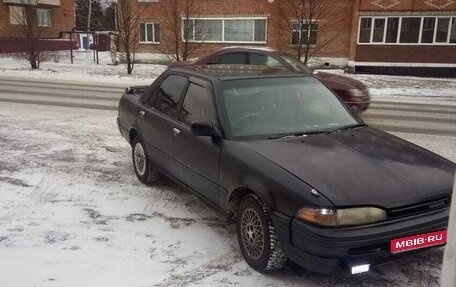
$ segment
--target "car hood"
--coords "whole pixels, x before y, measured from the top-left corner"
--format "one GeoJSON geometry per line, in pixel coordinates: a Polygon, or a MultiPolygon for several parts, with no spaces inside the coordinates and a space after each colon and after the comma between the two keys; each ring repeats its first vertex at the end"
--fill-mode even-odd
{"type": "Polygon", "coordinates": [[[321,134],[289,139],[254,141],[246,143],[252,150],[267,158],[313,187],[325,196],[336,206],[350,206],[371,205],[391,208],[418,203],[450,196],[455,172],[455,164],[431,152],[384,132],[368,127],[357,129],[328,134],[321,134]]]}
{"type": "Polygon", "coordinates": [[[357,80],[348,77],[335,74],[322,72],[319,72],[313,75],[326,83],[332,87],[335,87],[339,89],[358,89],[362,90],[367,89],[365,85],[361,82],[357,80]]]}

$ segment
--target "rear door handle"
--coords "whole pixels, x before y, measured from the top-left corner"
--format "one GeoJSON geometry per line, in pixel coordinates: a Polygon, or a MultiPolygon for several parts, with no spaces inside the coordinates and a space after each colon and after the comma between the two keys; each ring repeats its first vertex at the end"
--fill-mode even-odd
{"type": "Polygon", "coordinates": [[[139,114],[142,119],[145,115],[145,112],[141,110],[139,113],[139,114]]]}
{"type": "Polygon", "coordinates": [[[174,128],[173,127],[172,132],[174,136],[178,136],[179,135],[181,131],[179,130],[180,129],[174,128]]]}

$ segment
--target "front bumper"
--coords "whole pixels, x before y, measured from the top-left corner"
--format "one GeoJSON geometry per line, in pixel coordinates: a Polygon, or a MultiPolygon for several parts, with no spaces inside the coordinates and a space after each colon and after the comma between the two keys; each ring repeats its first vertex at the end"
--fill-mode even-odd
{"type": "Polygon", "coordinates": [[[325,228],[319,227],[308,224],[296,218],[292,219],[290,227],[290,241],[288,245],[288,255],[291,260],[307,269],[320,273],[331,274],[349,271],[352,266],[362,264],[368,264],[372,266],[394,260],[405,254],[417,252],[423,249],[393,255],[390,251],[390,241],[393,239],[446,229],[448,224],[449,208],[427,214],[393,220],[361,227],[325,228]]]}

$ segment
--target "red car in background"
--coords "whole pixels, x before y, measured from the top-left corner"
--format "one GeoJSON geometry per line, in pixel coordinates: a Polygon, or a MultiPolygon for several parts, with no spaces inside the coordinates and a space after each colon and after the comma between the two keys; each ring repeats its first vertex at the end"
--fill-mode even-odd
{"type": "MultiPolygon", "coordinates": [[[[257,65],[268,66],[278,68],[283,68],[301,73],[312,74],[313,70],[293,57],[285,53],[275,49],[269,48],[235,47],[226,47],[205,55],[194,61],[182,62],[176,62],[169,65],[169,67],[185,66],[190,65],[235,64],[257,65]]],[[[354,109],[359,112],[365,111],[368,107],[370,103],[370,96],[367,87],[361,82],[351,78],[330,73],[320,72],[313,75],[325,84],[341,97],[344,102],[354,109]]]]}

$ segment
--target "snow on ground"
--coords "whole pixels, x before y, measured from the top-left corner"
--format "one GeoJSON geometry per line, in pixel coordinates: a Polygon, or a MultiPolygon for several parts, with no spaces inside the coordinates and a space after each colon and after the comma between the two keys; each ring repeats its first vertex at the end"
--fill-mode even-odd
{"type": "MultiPolygon", "coordinates": [[[[282,271],[269,275],[260,274],[252,270],[242,259],[235,236],[225,231],[223,217],[190,193],[179,188],[165,179],[150,187],[144,186],[136,179],[131,165],[130,148],[125,140],[120,136],[115,123],[117,112],[7,103],[0,103],[0,286],[251,286],[438,286],[443,250],[435,249],[404,257],[395,262],[374,268],[371,273],[358,276],[324,276],[309,272],[290,264],[282,271]]],[[[456,151],[450,137],[398,134],[456,161],[456,151]]]]}
{"type": "Polygon", "coordinates": [[[0,76],[24,76],[25,74],[29,77],[42,79],[65,80],[87,80],[105,82],[110,82],[127,85],[134,84],[149,84],[166,69],[166,65],[156,64],[143,64],[139,63],[135,65],[133,74],[129,75],[126,72],[126,68],[124,64],[113,65],[110,52],[99,52],[99,64],[97,65],[93,59],[93,51],[74,51],[74,63],[70,64],[70,51],[66,52],[60,52],[50,55],[48,60],[41,63],[40,69],[33,71],[25,60],[10,55],[0,56],[0,76]]]}
{"type": "Polygon", "coordinates": [[[345,74],[348,76],[359,80],[367,85],[373,97],[394,97],[398,96],[409,97],[437,97],[443,99],[456,99],[456,79],[440,78],[426,78],[414,77],[375,75],[363,75],[359,74],[351,75],[345,74]]]}

